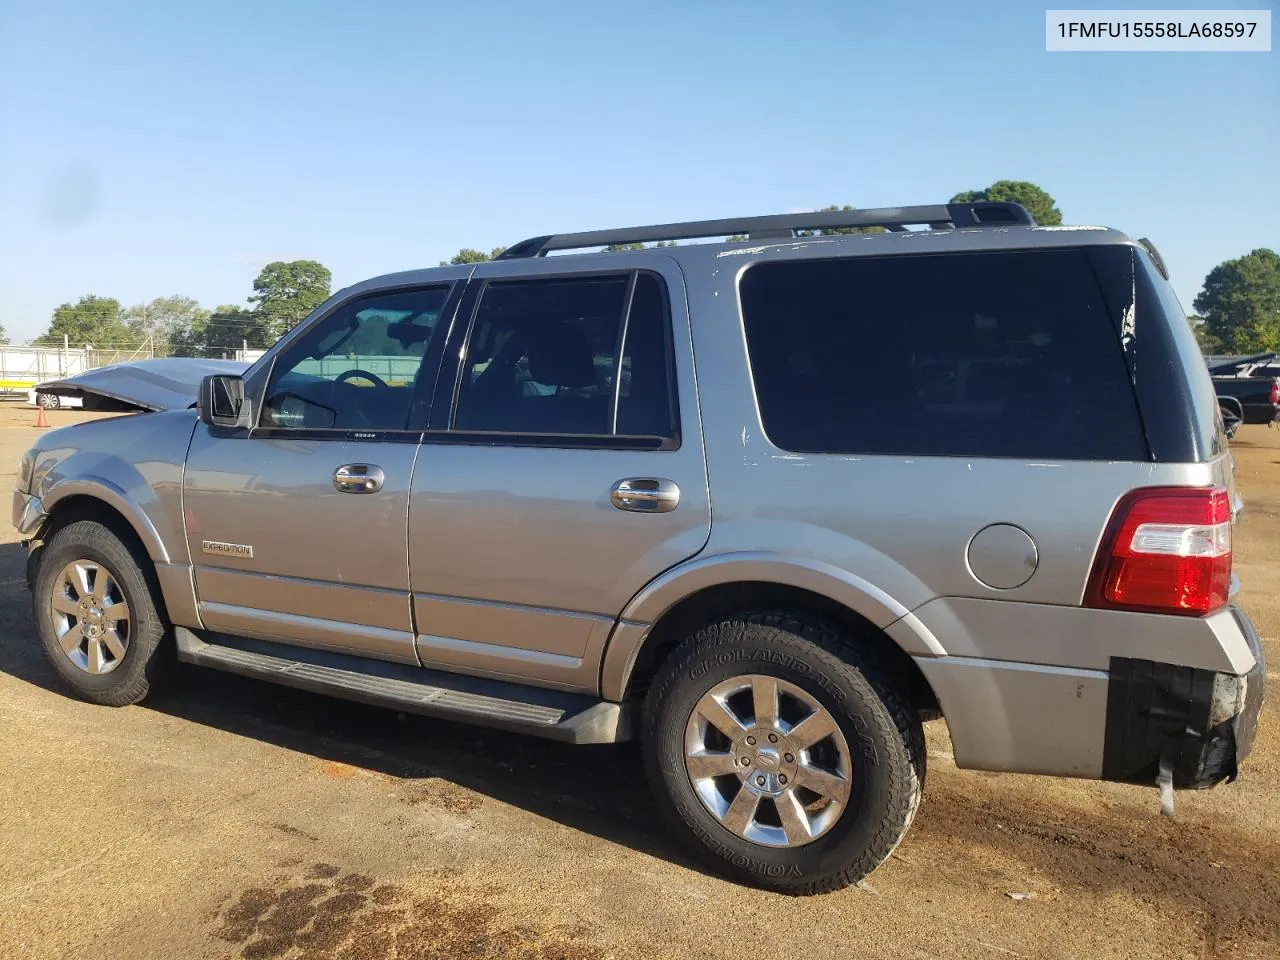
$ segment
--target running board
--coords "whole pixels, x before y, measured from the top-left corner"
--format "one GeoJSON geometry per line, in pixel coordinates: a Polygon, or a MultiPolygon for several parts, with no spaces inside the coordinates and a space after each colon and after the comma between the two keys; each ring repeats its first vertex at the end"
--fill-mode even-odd
{"type": "Polygon", "coordinates": [[[372,705],[579,744],[619,742],[630,738],[629,712],[624,705],[582,695],[404,665],[285,644],[219,636],[207,640],[186,627],[174,627],[179,661],[372,705]]]}

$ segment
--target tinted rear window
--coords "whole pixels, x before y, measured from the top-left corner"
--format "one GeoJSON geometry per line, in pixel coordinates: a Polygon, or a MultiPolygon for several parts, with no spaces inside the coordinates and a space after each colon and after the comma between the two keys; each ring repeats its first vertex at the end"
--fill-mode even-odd
{"type": "Polygon", "coordinates": [[[775,446],[800,452],[926,455],[1049,459],[1147,460],[1149,456],[1119,335],[1084,250],[1052,250],[763,263],[747,269],[739,285],[751,366],[764,429],[775,446]]]}

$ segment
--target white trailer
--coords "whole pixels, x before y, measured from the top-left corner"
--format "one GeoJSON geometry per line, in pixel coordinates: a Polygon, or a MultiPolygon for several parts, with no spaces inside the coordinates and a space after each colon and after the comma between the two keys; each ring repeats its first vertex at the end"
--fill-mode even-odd
{"type": "Polygon", "coordinates": [[[132,349],[95,350],[91,344],[82,348],[25,346],[0,346],[0,395],[24,394],[45,381],[63,379],[99,367],[154,357],[153,343],[149,337],[140,347],[132,349]]]}
{"type": "Polygon", "coordinates": [[[94,351],[82,349],[0,346],[0,393],[11,394],[23,394],[36,385],[47,380],[58,379],[84,372],[92,366],[92,355],[94,351]]]}

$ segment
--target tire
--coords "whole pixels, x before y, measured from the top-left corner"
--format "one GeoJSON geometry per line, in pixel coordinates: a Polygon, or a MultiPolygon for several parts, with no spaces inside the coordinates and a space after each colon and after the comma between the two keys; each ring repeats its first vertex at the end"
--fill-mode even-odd
{"type": "Polygon", "coordinates": [[[42,393],[37,396],[39,405],[48,410],[59,409],[61,405],[59,395],[48,393],[42,393]]]}
{"type": "Polygon", "coordinates": [[[81,520],[58,529],[42,548],[33,588],[33,613],[41,647],[60,678],[81,698],[101,705],[122,706],[139,702],[167,675],[172,657],[171,645],[164,643],[168,630],[150,560],[142,550],[97,521],[81,520]],[[72,625],[80,630],[81,644],[64,651],[63,639],[72,625]],[[55,609],[55,601],[74,614],[70,617],[55,609]],[[95,592],[86,593],[82,588],[87,582],[95,592]],[[80,606],[84,593],[92,603],[80,606]],[[96,630],[100,640],[86,635],[96,630]]]}
{"type": "Polygon", "coordinates": [[[648,777],[670,823],[694,854],[716,871],[739,882],[785,893],[805,895],[832,891],[863,879],[891,854],[908,829],[920,802],[925,772],[925,750],[921,723],[911,704],[869,652],[853,644],[830,625],[777,612],[758,612],[717,623],[698,631],[667,658],[655,678],[646,700],[642,731],[648,777]],[[743,729],[713,748],[705,744],[718,736],[702,710],[714,691],[734,691],[744,682],[767,691],[775,684],[782,693],[773,726],[753,715],[769,707],[746,708],[741,692],[724,702],[743,729]],[[749,765],[748,780],[768,789],[792,792],[747,803],[755,818],[745,830],[725,825],[735,820],[733,800],[748,787],[736,764],[749,765]],[[792,724],[784,715],[801,716],[800,707],[826,710],[830,738],[806,746],[801,723],[792,724]],[[731,771],[696,780],[685,760],[691,742],[717,772],[732,760],[731,771]],[[816,765],[838,773],[825,797],[809,791],[816,765]],[[761,736],[746,746],[752,732],[779,731],[773,748],[761,736]]]}

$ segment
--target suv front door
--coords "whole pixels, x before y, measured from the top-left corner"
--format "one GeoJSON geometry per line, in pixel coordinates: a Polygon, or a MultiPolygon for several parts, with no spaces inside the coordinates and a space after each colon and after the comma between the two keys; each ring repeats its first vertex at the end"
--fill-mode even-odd
{"type": "Polygon", "coordinates": [[[415,664],[406,553],[408,495],[421,431],[407,429],[434,385],[447,319],[456,303],[448,282],[423,287],[386,289],[347,298],[282,347],[271,366],[255,427],[246,433],[198,425],[189,452],[184,479],[184,512],[202,623],[209,630],[330,649],[415,664]]]}
{"type": "Polygon", "coordinates": [[[567,271],[553,259],[479,264],[449,343],[410,495],[410,571],[419,658],[425,665],[595,693],[602,647],[626,602],[651,579],[702,549],[710,534],[710,507],[682,277],[674,260],[659,254],[617,253],[590,258],[592,268],[567,271]]]}

